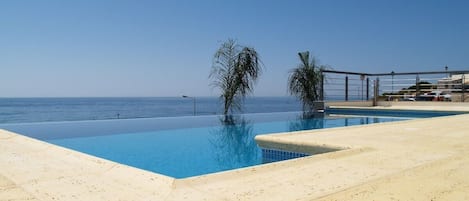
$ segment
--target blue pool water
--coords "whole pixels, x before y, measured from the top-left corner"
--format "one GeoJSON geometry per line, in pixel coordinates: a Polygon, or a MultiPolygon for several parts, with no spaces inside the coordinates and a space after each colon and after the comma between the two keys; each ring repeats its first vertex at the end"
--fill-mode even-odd
{"type": "MultiPolygon", "coordinates": [[[[291,131],[348,126],[364,124],[398,121],[424,116],[426,117],[448,115],[450,113],[443,113],[399,112],[399,118],[393,117],[386,117],[386,113],[370,112],[374,115],[378,115],[381,117],[368,116],[344,116],[328,114],[323,117],[304,119],[299,112],[250,114],[235,116],[227,122],[220,116],[181,117],[90,121],[17,124],[4,124],[0,127],[55,144],[107,159],[139,168],[178,178],[182,178],[233,169],[260,164],[264,162],[261,150],[257,145],[254,139],[255,135],[291,131]]],[[[353,111],[338,110],[339,112],[353,115],[353,111]]],[[[364,111],[357,111],[362,115],[364,111]]],[[[328,113],[334,113],[333,109],[328,113]]]]}
{"type": "Polygon", "coordinates": [[[261,134],[317,128],[324,128],[378,122],[398,121],[402,119],[386,118],[369,118],[365,117],[338,119],[328,117],[323,119],[295,120],[254,123],[248,119],[238,118],[235,125],[222,125],[206,127],[177,129],[145,132],[125,133],[115,135],[97,136],[82,138],[56,139],[47,141],[62,146],[83,151],[87,153],[140,168],[178,178],[193,176],[260,164],[263,160],[260,149],[254,140],[254,136],[261,134]]]}

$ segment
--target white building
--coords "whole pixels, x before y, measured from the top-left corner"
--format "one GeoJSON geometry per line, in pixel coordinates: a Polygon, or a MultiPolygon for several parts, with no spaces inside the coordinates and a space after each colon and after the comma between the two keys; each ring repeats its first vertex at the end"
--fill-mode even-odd
{"type": "Polygon", "coordinates": [[[451,75],[450,77],[441,79],[442,80],[438,80],[437,87],[438,90],[442,91],[446,91],[450,92],[457,91],[461,90],[463,85],[469,85],[469,74],[459,74],[455,75],[451,75]]]}

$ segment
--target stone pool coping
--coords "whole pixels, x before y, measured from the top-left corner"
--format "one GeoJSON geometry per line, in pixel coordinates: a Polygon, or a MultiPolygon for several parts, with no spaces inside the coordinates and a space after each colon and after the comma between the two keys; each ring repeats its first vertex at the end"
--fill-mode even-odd
{"type": "MultiPolygon", "coordinates": [[[[149,172],[78,152],[0,129],[0,200],[394,200],[469,200],[469,156],[469,114],[347,127],[256,136],[256,140],[261,144],[290,147],[307,146],[341,147],[343,150],[308,157],[183,179],[177,179],[149,172]]],[[[401,106],[373,107],[373,109],[406,109],[401,106]]],[[[431,110],[448,110],[448,108],[431,106],[431,110]]],[[[468,107],[463,107],[458,110],[469,111],[468,107]]]]}

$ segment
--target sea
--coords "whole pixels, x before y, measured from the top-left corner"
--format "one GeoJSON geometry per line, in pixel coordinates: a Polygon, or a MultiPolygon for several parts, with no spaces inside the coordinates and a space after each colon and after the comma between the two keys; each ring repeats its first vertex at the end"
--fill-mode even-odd
{"type": "MultiPolygon", "coordinates": [[[[222,103],[219,98],[215,97],[111,97],[107,98],[0,98],[0,124],[19,123],[45,122],[66,121],[98,120],[115,119],[125,119],[182,116],[201,115],[216,115],[222,113],[222,103]]],[[[238,113],[261,113],[280,112],[301,111],[301,104],[293,97],[247,97],[243,102],[242,110],[238,113]]]]}

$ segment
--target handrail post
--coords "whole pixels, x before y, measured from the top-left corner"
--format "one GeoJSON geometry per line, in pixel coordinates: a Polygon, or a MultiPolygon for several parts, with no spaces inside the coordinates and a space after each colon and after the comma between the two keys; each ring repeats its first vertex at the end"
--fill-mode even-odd
{"type": "Polygon", "coordinates": [[[363,102],[364,96],[364,89],[363,91],[364,85],[363,87],[364,83],[363,84],[365,77],[365,75],[363,74],[360,75],[361,85],[361,90],[360,97],[363,102]]]}
{"type": "Polygon", "coordinates": [[[323,101],[324,101],[324,73],[321,69],[320,74],[321,81],[320,96],[320,100],[323,101]]]}
{"type": "Polygon", "coordinates": [[[346,76],[345,79],[345,101],[348,101],[348,76],[346,76]]]}
{"type": "Polygon", "coordinates": [[[461,78],[462,84],[461,82],[462,90],[462,102],[465,102],[465,93],[466,89],[465,84],[465,74],[462,74],[462,80],[461,78]]]}
{"type": "Polygon", "coordinates": [[[416,80],[416,99],[420,94],[420,79],[418,74],[417,73],[416,80]]]}
{"type": "Polygon", "coordinates": [[[374,92],[373,102],[373,106],[377,106],[378,104],[379,88],[379,78],[376,78],[376,80],[374,80],[374,87],[373,94],[374,92]]]}
{"type": "Polygon", "coordinates": [[[368,102],[369,98],[369,86],[370,82],[369,77],[367,77],[366,82],[366,99],[368,102]]]}
{"type": "Polygon", "coordinates": [[[391,73],[392,78],[392,82],[391,87],[392,88],[391,91],[391,96],[393,100],[394,90],[394,76],[395,72],[393,70],[391,73]]]}

